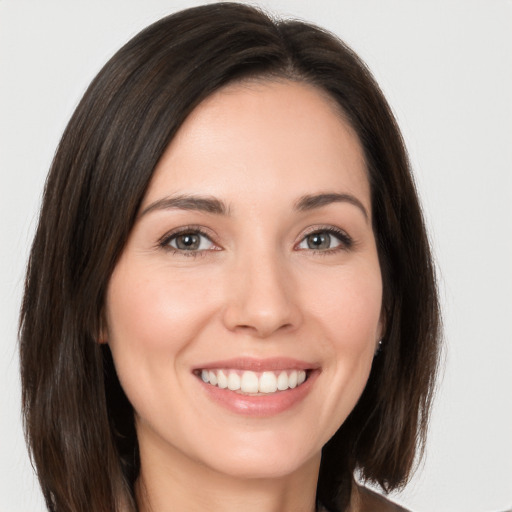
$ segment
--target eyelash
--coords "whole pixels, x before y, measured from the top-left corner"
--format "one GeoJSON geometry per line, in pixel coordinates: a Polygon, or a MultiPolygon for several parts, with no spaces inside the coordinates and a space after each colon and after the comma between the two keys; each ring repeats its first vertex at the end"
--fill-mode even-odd
{"type": "MultiPolygon", "coordinates": [[[[180,236],[188,234],[193,235],[198,235],[206,238],[215,246],[211,236],[198,226],[186,226],[166,234],[158,241],[158,247],[174,254],[190,257],[194,257],[205,256],[210,250],[190,250],[178,249],[170,246],[171,241],[180,236]]],[[[354,241],[347,233],[340,229],[330,226],[324,227],[316,227],[305,233],[299,242],[295,247],[304,242],[309,236],[317,234],[327,234],[336,238],[341,244],[336,247],[322,250],[318,249],[298,249],[301,250],[307,250],[315,254],[327,255],[342,251],[350,250],[354,246],[354,241]]],[[[219,248],[211,250],[221,250],[219,248]]]]}
{"type": "MultiPolygon", "coordinates": [[[[182,235],[198,235],[206,238],[215,246],[211,236],[198,226],[186,226],[170,232],[164,235],[158,242],[158,247],[173,254],[188,257],[197,257],[204,256],[209,250],[188,250],[178,249],[170,245],[171,241],[182,235]]],[[[213,250],[220,250],[218,249],[210,249],[213,250]]]]}
{"type": "Polygon", "coordinates": [[[320,227],[316,226],[304,234],[299,243],[300,244],[308,237],[312,235],[325,233],[338,239],[340,245],[336,247],[322,250],[314,249],[309,249],[312,253],[325,256],[342,251],[350,250],[354,245],[354,240],[344,231],[338,228],[331,226],[320,227]]]}

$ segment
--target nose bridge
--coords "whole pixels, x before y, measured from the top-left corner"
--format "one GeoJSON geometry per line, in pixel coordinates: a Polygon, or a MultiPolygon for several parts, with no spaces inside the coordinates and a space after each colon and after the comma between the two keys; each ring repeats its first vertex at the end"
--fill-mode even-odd
{"type": "Polygon", "coordinates": [[[280,329],[296,327],[300,320],[300,313],[293,295],[293,281],[286,257],[276,247],[266,244],[262,247],[249,249],[241,251],[236,255],[229,281],[230,294],[226,305],[225,318],[226,324],[230,330],[239,329],[249,331],[260,337],[265,337],[280,329]]]}

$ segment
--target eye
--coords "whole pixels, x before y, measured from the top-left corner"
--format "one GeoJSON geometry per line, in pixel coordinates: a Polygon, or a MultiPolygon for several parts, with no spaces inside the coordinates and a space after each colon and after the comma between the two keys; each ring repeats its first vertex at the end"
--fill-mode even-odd
{"type": "Polygon", "coordinates": [[[211,250],[215,248],[215,245],[207,235],[197,230],[188,230],[173,234],[164,238],[160,244],[164,247],[171,248],[177,251],[184,251],[197,252],[211,250]]]}
{"type": "Polygon", "coordinates": [[[328,229],[321,229],[308,234],[304,237],[297,247],[301,250],[327,251],[337,249],[348,248],[352,245],[352,241],[349,236],[340,230],[330,228],[328,229]]]}

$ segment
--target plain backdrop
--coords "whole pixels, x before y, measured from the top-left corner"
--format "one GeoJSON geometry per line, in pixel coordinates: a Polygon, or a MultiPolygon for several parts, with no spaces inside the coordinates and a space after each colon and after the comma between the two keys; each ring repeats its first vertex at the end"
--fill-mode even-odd
{"type": "MultiPolygon", "coordinates": [[[[370,66],[397,116],[409,149],[437,260],[445,327],[445,369],[436,400],[426,458],[408,487],[393,499],[418,512],[498,512],[512,507],[512,2],[504,0],[277,0],[258,3],[276,13],[305,19],[332,30],[353,47],[370,66]]],[[[20,396],[16,332],[25,263],[36,222],[45,177],[62,130],[86,87],[105,61],[128,39],[157,18],[200,2],[166,0],[121,0],[56,1],[0,0],[0,271],[0,512],[42,512],[44,507],[25,448],[20,419],[20,396]]]]}

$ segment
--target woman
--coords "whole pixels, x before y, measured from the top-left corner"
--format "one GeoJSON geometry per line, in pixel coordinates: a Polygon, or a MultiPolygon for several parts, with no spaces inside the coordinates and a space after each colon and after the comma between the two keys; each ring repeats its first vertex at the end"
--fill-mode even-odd
{"type": "Polygon", "coordinates": [[[109,61],[90,86],[65,131],[48,178],[40,220],[30,258],[21,319],[21,361],[26,433],[48,508],[57,511],[272,510],[398,510],[394,505],[355,484],[354,473],[388,492],[405,484],[425,437],[437,363],[439,322],[435,282],[426,234],[400,133],[386,102],[365,66],[345,45],[326,32],[301,22],[277,22],[251,7],[235,4],[218,4],[185,10],[154,24],[132,39],[109,61]]]}

